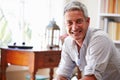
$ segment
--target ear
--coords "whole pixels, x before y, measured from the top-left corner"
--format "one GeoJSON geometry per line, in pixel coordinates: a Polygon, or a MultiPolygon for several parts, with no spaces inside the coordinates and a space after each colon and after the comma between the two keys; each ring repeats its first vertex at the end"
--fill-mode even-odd
{"type": "Polygon", "coordinates": [[[89,16],[86,20],[87,25],[89,26],[90,22],[90,18],[89,16]]]}
{"type": "Polygon", "coordinates": [[[86,20],[86,22],[90,23],[90,18],[89,16],[86,20]]]}

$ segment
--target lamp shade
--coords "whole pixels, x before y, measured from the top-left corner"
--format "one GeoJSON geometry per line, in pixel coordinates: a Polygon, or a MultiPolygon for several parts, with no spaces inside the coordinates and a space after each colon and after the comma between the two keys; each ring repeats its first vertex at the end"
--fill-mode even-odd
{"type": "Polygon", "coordinates": [[[54,30],[60,30],[59,26],[57,25],[54,19],[52,21],[51,20],[47,26],[47,29],[51,30],[49,29],[54,30]]]}

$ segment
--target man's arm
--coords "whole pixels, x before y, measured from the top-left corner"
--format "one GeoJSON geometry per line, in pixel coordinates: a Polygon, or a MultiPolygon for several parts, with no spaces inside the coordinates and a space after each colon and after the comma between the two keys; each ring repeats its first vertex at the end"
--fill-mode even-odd
{"type": "Polygon", "coordinates": [[[93,75],[85,75],[84,77],[79,80],[97,80],[95,76],[93,75]]]}

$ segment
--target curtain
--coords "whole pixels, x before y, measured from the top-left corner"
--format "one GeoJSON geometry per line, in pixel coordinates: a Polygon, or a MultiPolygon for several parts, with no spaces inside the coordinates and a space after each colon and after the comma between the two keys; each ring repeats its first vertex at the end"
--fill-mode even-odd
{"type": "Polygon", "coordinates": [[[37,47],[40,47],[44,45],[45,29],[51,19],[52,21],[53,17],[57,24],[60,28],[63,27],[63,6],[64,0],[0,0],[0,8],[1,8],[8,23],[8,27],[12,33],[11,35],[12,39],[11,43],[16,42],[18,44],[20,44],[25,41],[26,43],[31,44],[37,47]]]}

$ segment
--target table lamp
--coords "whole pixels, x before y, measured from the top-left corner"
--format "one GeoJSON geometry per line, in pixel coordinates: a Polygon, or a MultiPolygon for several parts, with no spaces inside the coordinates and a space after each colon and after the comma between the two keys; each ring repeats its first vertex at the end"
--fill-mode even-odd
{"type": "Polygon", "coordinates": [[[58,25],[57,25],[55,20],[54,19],[50,21],[46,28],[46,33],[45,31],[46,36],[45,34],[46,40],[47,48],[51,49],[54,48],[59,48],[59,41],[60,33],[60,29],[58,25]]]}

